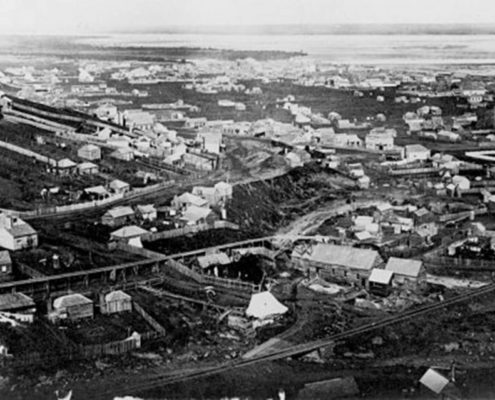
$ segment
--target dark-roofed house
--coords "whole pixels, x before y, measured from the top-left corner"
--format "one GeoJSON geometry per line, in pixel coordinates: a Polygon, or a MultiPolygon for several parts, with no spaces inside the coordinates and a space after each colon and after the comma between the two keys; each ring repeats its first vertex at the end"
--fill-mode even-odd
{"type": "Polygon", "coordinates": [[[14,251],[22,249],[35,248],[38,244],[38,236],[36,231],[28,224],[20,218],[0,213],[0,247],[9,250],[14,251]]]}
{"type": "Polygon", "coordinates": [[[418,260],[391,257],[388,261],[385,267],[385,270],[393,272],[393,278],[392,282],[394,286],[406,286],[412,289],[414,289],[422,285],[426,282],[426,272],[424,267],[422,261],[418,260]]]}
{"type": "Polygon", "coordinates": [[[109,210],[103,215],[101,220],[102,224],[112,227],[117,227],[125,225],[134,218],[135,214],[132,208],[128,206],[118,206],[120,207],[115,207],[109,210]]]}
{"type": "Polygon", "coordinates": [[[294,249],[291,256],[294,267],[299,269],[307,273],[316,273],[322,278],[340,282],[356,284],[365,287],[372,269],[378,267],[383,261],[376,250],[365,249],[321,243],[311,246],[299,246],[294,249]]]}
{"type": "Polygon", "coordinates": [[[94,313],[93,306],[93,301],[78,293],[65,295],[57,298],[53,301],[53,313],[50,317],[57,319],[64,319],[77,320],[87,318],[93,318],[94,313]]]}
{"type": "Polygon", "coordinates": [[[10,254],[7,250],[3,251],[0,251],[0,281],[4,281],[10,279],[12,275],[12,263],[11,259],[10,254]]]}
{"type": "Polygon", "coordinates": [[[0,312],[6,312],[16,314],[23,316],[22,320],[24,321],[32,322],[36,311],[36,307],[34,302],[31,298],[24,294],[17,292],[12,293],[0,294],[0,312]]]}

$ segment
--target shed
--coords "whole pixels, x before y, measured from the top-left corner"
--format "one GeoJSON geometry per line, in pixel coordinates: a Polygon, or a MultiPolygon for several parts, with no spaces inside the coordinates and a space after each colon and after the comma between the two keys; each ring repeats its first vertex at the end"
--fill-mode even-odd
{"type": "Polygon", "coordinates": [[[426,372],[420,379],[420,383],[435,393],[440,394],[445,388],[449,384],[449,380],[441,374],[435,370],[430,367],[426,372]]]}
{"type": "Polygon", "coordinates": [[[227,265],[231,263],[231,259],[230,258],[226,253],[222,252],[217,252],[215,253],[207,254],[203,256],[199,256],[197,259],[199,266],[203,269],[205,269],[211,266],[216,265],[227,265]]]}
{"type": "Polygon", "coordinates": [[[77,320],[87,318],[93,318],[94,314],[93,305],[93,301],[82,295],[83,294],[75,293],[56,298],[53,302],[53,307],[56,317],[60,319],[64,319],[77,320]]]}
{"type": "Polygon", "coordinates": [[[99,170],[99,167],[95,164],[91,162],[84,162],[77,165],[77,170],[79,175],[90,175],[97,174],[99,170]]]}
{"type": "Polygon", "coordinates": [[[265,319],[285,314],[289,309],[281,303],[269,292],[265,291],[266,292],[256,293],[252,295],[249,305],[246,311],[246,315],[258,319],[265,319]]]}
{"type": "Polygon", "coordinates": [[[157,209],[151,204],[147,204],[149,205],[138,205],[136,208],[137,213],[140,217],[141,219],[149,221],[153,221],[157,219],[157,209]]]}
{"type": "Polygon", "coordinates": [[[386,296],[389,294],[391,286],[393,276],[393,272],[382,269],[374,268],[371,272],[368,281],[368,288],[371,293],[381,296],[386,296]]]}
{"type": "Polygon", "coordinates": [[[87,160],[92,161],[101,159],[101,150],[98,146],[91,144],[87,144],[78,149],[77,155],[81,158],[87,160]]]}
{"type": "Polygon", "coordinates": [[[103,215],[101,220],[102,224],[112,227],[116,227],[124,225],[129,222],[133,218],[135,214],[132,208],[128,206],[118,206],[120,207],[115,207],[109,210],[103,215]]]}
{"type": "Polygon", "coordinates": [[[426,279],[426,273],[424,269],[422,261],[418,260],[408,259],[403,258],[391,257],[386,264],[385,269],[394,273],[393,281],[394,285],[411,284],[415,286],[418,284],[423,283],[426,279]]]}
{"type": "Polygon", "coordinates": [[[102,313],[108,314],[117,313],[128,311],[132,311],[132,297],[128,294],[120,290],[115,290],[105,295],[104,300],[104,304],[101,308],[102,313]]]}
{"type": "Polygon", "coordinates": [[[116,180],[111,181],[109,185],[109,188],[115,193],[119,193],[117,194],[124,193],[130,191],[130,184],[127,183],[118,179],[114,179],[116,180]]]}

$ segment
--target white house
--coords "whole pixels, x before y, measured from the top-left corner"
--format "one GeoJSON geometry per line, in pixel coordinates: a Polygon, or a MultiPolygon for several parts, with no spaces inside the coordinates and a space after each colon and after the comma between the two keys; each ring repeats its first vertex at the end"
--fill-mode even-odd
{"type": "Polygon", "coordinates": [[[38,236],[36,231],[31,226],[21,219],[17,217],[9,216],[3,213],[0,213],[0,247],[13,251],[37,247],[38,243],[38,236]]]}
{"type": "Polygon", "coordinates": [[[368,149],[378,151],[388,151],[393,150],[394,146],[394,138],[396,135],[396,130],[394,129],[376,128],[371,130],[369,134],[365,138],[365,147],[368,149]]]}
{"type": "Polygon", "coordinates": [[[101,150],[98,146],[91,144],[87,144],[78,149],[77,155],[81,158],[87,160],[92,161],[101,159],[101,150]]]}
{"type": "Polygon", "coordinates": [[[405,155],[406,159],[410,162],[415,161],[424,161],[429,159],[430,157],[430,150],[423,146],[419,144],[413,144],[411,145],[406,145],[405,148],[405,155]]]}

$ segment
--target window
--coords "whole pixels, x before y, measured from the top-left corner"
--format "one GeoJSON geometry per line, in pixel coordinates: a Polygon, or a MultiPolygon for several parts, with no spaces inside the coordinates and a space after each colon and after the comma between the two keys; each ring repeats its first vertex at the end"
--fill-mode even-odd
{"type": "Polygon", "coordinates": [[[8,271],[7,266],[3,265],[1,268],[1,272],[3,273],[7,273],[8,271]]]}

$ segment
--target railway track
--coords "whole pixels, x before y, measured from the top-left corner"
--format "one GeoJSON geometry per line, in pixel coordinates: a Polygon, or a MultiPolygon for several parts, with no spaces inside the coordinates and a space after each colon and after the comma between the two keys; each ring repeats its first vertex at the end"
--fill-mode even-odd
{"type": "MultiPolygon", "coordinates": [[[[433,304],[417,308],[368,324],[351,329],[331,336],[321,340],[313,341],[298,345],[292,346],[286,349],[272,353],[248,359],[243,359],[225,363],[209,368],[199,368],[193,371],[178,371],[151,379],[140,384],[121,388],[122,391],[133,394],[169,385],[176,384],[192,380],[226,372],[236,369],[255,365],[259,363],[278,360],[308,353],[323,347],[331,346],[336,342],[367,333],[392,325],[402,323],[454,305],[459,304],[474,298],[490,294],[495,291],[495,284],[491,284],[470,292],[458,295],[446,300],[433,304]]],[[[105,398],[112,393],[103,393],[101,398],[105,398]]]]}

